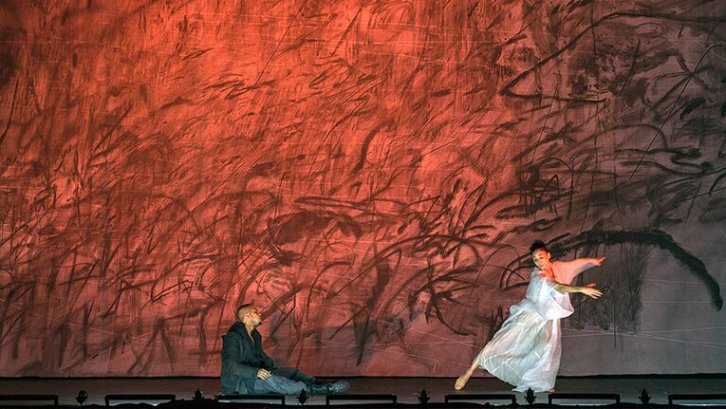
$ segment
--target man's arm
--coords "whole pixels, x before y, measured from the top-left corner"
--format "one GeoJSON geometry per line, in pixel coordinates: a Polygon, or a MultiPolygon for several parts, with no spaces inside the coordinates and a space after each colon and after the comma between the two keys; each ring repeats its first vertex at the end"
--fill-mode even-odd
{"type": "Polygon", "coordinates": [[[259,349],[259,354],[263,357],[264,363],[264,368],[268,370],[272,370],[277,368],[277,366],[273,360],[266,354],[262,346],[262,338],[259,332],[255,330],[251,335],[253,339],[255,344],[259,349]]]}
{"type": "Polygon", "coordinates": [[[258,373],[262,368],[254,367],[246,364],[241,353],[241,346],[240,337],[233,334],[227,334],[223,336],[222,357],[223,365],[227,367],[233,373],[244,378],[254,378],[258,377],[258,373]]]}
{"type": "Polygon", "coordinates": [[[265,367],[271,370],[277,368],[277,366],[273,360],[263,351],[262,353],[264,357],[265,361],[265,367]]]}

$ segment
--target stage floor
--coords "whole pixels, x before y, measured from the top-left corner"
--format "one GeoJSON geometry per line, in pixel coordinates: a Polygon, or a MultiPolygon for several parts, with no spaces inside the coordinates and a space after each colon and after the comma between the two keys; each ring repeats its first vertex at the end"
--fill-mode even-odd
{"type": "MultiPolygon", "coordinates": [[[[218,393],[219,383],[217,378],[184,378],[0,378],[0,394],[55,394],[59,396],[61,405],[77,405],[75,398],[80,390],[86,390],[89,397],[85,404],[104,404],[104,397],[108,394],[129,394],[158,393],[175,394],[178,400],[190,400],[197,390],[201,390],[206,398],[212,398],[218,393]]],[[[651,397],[651,403],[667,404],[669,394],[726,394],[726,375],[679,376],[625,376],[557,378],[556,393],[619,393],[622,402],[640,403],[639,396],[644,388],[651,397]]],[[[463,391],[455,391],[453,387],[454,379],[448,378],[346,378],[351,384],[350,394],[396,394],[400,403],[418,403],[418,393],[425,388],[432,402],[443,402],[446,394],[487,394],[514,393],[519,404],[526,404],[523,394],[511,392],[511,387],[495,379],[489,378],[473,378],[463,391]]],[[[306,405],[325,404],[324,397],[312,396],[306,405]]],[[[547,403],[547,393],[539,393],[535,403],[547,403]]],[[[299,405],[295,397],[286,397],[286,405],[299,405]]],[[[576,401],[554,403],[579,404],[592,404],[597,402],[576,401]]]]}

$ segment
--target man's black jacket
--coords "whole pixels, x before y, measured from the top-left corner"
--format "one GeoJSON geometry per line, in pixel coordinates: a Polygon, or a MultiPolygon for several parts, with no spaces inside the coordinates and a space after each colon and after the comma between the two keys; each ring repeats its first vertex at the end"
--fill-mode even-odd
{"type": "Polygon", "coordinates": [[[263,352],[262,345],[262,337],[256,329],[252,331],[252,338],[240,321],[231,326],[227,334],[222,337],[222,358],[220,388],[221,394],[245,394],[253,385],[260,367],[271,371],[276,367],[274,361],[263,352]]]}

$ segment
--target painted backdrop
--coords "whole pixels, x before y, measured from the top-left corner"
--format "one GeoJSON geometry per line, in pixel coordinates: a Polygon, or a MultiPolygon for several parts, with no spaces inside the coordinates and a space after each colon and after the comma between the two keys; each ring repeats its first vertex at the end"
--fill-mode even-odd
{"type": "Polygon", "coordinates": [[[0,376],[217,375],[221,336],[233,321],[235,306],[254,300],[266,316],[262,329],[269,351],[282,362],[321,375],[385,375],[454,376],[464,369],[523,294],[531,267],[527,247],[536,238],[549,242],[555,257],[607,256],[607,264],[584,275],[582,283],[596,281],[607,295],[597,302],[574,297],[577,313],[565,321],[563,375],[726,372],[726,315],[722,310],[726,230],[726,12],[723,1],[694,0],[592,1],[488,0],[417,1],[246,0],[7,0],[0,7],[0,376]]]}

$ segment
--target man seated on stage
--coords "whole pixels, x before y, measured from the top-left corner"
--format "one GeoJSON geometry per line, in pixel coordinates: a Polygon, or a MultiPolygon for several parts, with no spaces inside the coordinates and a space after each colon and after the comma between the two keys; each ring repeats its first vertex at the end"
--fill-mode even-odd
{"type": "Polygon", "coordinates": [[[338,381],[331,383],[319,383],[316,378],[305,374],[293,368],[278,368],[274,361],[263,351],[261,334],[256,329],[263,321],[257,308],[252,304],[246,304],[239,307],[236,312],[237,322],[231,326],[227,334],[223,335],[221,381],[221,393],[225,395],[240,394],[259,394],[276,393],[288,395],[297,395],[303,390],[312,395],[334,394],[346,392],[350,386],[347,381],[338,381]]]}

